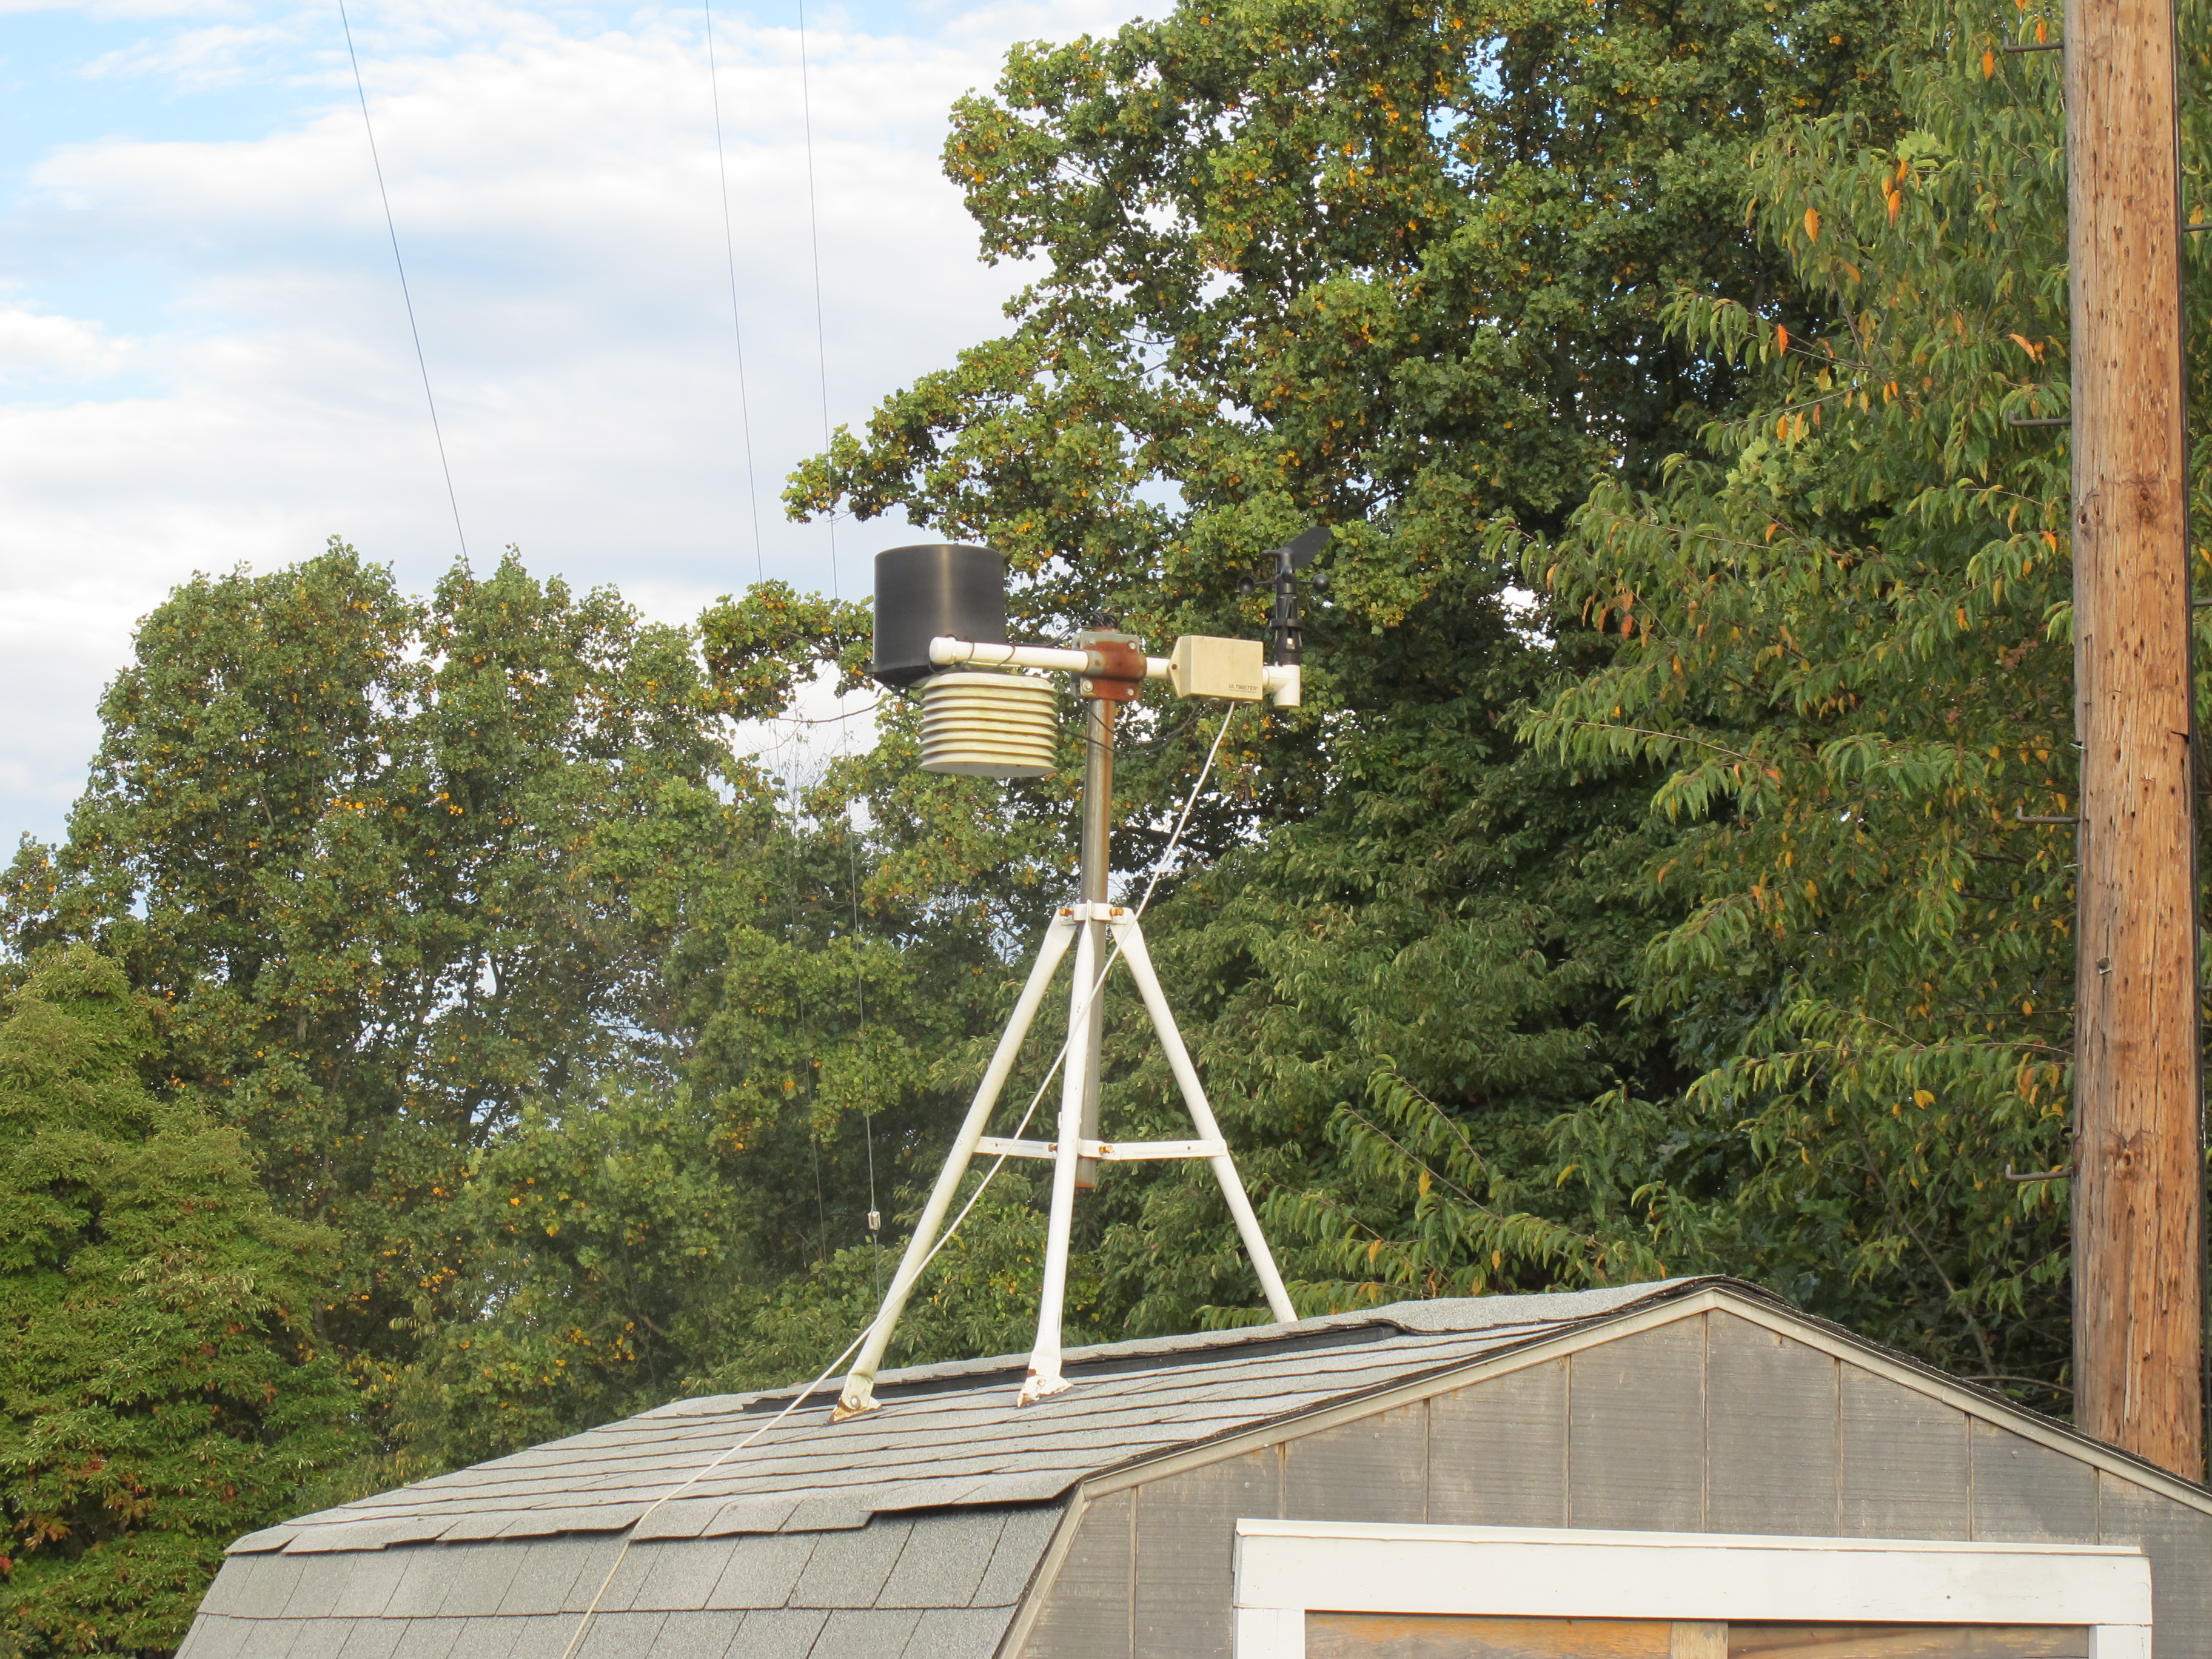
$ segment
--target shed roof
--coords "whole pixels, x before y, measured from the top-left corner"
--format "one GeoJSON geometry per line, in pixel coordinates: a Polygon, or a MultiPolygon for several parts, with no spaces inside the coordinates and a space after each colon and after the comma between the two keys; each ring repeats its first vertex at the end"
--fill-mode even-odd
{"type": "Polygon", "coordinates": [[[1031,1406],[1016,1407],[1013,1390],[1026,1362],[1018,1356],[887,1370],[878,1382],[879,1413],[835,1425],[809,1403],[732,1457],[727,1451],[790,1402],[796,1389],[686,1400],[500,1459],[309,1516],[239,1539],[231,1553],[376,1550],[403,1544],[635,1530],[638,1540],[848,1530],[874,1515],[1052,1501],[1091,1475],[1457,1364],[1716,1282],[1685,1279],[1576,1292],[1410,1302],[1294,1322],[1070,1350],[1066,1370],[1077,1387],[1031,1406]]]}
{"type": "Polygon", "coordinates": [[[1741,1280],[1703,1277],[1581,1292],[1401,1303],[1327,1318],[1078,1349],[1066,1356],[1073,1389],[1024,1408],[1012,1403],[1026,1361],[1012,1357],[890,1370],[878,1382],[879,1413],[839,1425],[828,1421],[834,1383],[776,1422],[797,1389],[687,1400],[484,1464],[292,1521],[237,1540],[179,1659],[561,1659],[582,1635],[575,1659],[989,1659],[1041,1580],[1075,1487],[1097,1493],[1443,1388],[1462,1371],[1490,1372],[1722,1305],[2208,1512],[2212,1496],[2019,1407],[1814,1319],[1741,1280]]]}

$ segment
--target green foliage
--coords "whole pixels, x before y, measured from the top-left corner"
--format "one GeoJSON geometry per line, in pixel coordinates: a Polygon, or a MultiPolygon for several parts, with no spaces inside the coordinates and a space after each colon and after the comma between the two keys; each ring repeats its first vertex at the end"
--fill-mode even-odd
{"type": "MultiPolygon", "coordinates": [[[[1994,49],[2057,22],[2037,9],[1756,0],[1436,0],[1374,9],[1310,0],[1193,1],[1107,38],[1016,50],[994,96],[963,100],[945,156],[994,257],[1036,260],[1006,335],[897,393],[792,481],[795,511],[889,512],[1010,554],[1017,628],[1045,638],[1106,613],[1148,638],[1256,632],[1264,599],[1239,591],[1259,552],[1317,520],[1338,527],[1310,616],[1307,708],[1240,712],[1146,921],[1155,959],[1302,1308],[1733,1270],[1945,1365],[2063,1407],[2063,1185],[2002,1179],[2063,1164],[2073,901],[2064,815],[2073,790],[2063,434],[2006,422],[2065,408],[2063,182],[2053,61],[1994,49]]],[[[766,583],[712,606],[695,632],[647,627],[613,595],[459,568],[424,602],[341,547],[285,573],[196,580],[148,619],[66,846],[18,855],[5,917],[18,963],[121,961],[159,1012],[161,1092],[129,1096],[237,1160],[241,1129],[281,1209],[336,1229],[342,1259],[306,1312],[378,1412],[375,1455],[320,1475],[316,1502],[527,1443],[684,1392],[811,1376],[865,1325],[1072,864],[1077,733],[1050,776],[1007,786],[918,774],[912,700],[880,697],[875,745],[785,778],[735,759],[724,720],[782,719],[805,683],[860,684],[866,611],[766,583]]],[[[1107,1339],[1258,1318],[1256,1285],[1203,1167],[1109,1165],[1079,1213],[1068,1334],[1107,1339]]],[[[892,1346],[892,1363],[1023,1348],[1033,1320],[1042,1184],[1006,1168],[933,1268],[892,1346]]],[[[1224,714],[1152,691],[1125,710],[1114,840],[1125,891],[1152,866],[1224,714]]],[[[1107,1133],[1179,1137],[1182,1104],[1133,994],[1117,981],[1107,1000],[1107,1133]]],[[[240,1350],[310,1380],[295,1299],[240,1297],[240,1350]]],[[[307,1407],[256,1442],[294,1483],[327,1463],[307,1407]]],[[[1058,1013],[1032,1033],[997,1127],[1048,1084],[1058,1013]]],[[[0,1044],[47,1005],[28,981],[0,1044]]]]}
{"type": "Polygon", "coordinates": [[[693,1356],[714,1349],[712,1323],[740,1283],[750,1205],[728,1137],[678,1089],[647,1078],[613,1077],[550,1109],[526,1105],[519,1121],[491,1147],[474,1153],[441,1218],[454,1238],[451,1277],[427,1286],[415,1310],[419,1349],[396,1406],[400,1441],[434,1465],[456,1466],[502,1455],[594,1423],[647,1409],[675,1396],[693,1356]]]}
{"type": "MultiPolygon", "coordinates": [[[[1178,632],[1255,633],[1265,599],[1237,592],[1258,552],[1317,519],[1338,527],[1309,632],[1307,709],[1248,714],[1154,919],[1155,948],[1190,1039],[1308,1304],[1635,1273],[1655,1260],[1614,1170],[1586,1168],[1559,1184],[1552,1122],[1607,1089],[1662,1097],[1731,1041],[1747,1011],[1735,994],[1706,996],[1694,1021],[1623,1009],[1655,900],[1637,872],[1672,830],[1642,822],[1654,772],[1640,759],[1532,758],[1512,742],[1516,707],[1607,656],[1572,605],[1508,611],[1516,567],[1492,526],[1562,527],[1600,475],[1638,486],[1747,384],[1746,366],[1716,343],[1668,328],[1666,304],[1685,284],[1803,323],[1807,302],[1743,215],[1753,144],[1811,113],[1848,109],[1884,132],[1895,115],[1873,53],[1893,26],[1883,3],[1606,5],[1517,0],[1354,8],[1310,0],[1233,0],[1011,57],[995,97],[963,100],[945,156],[994,257],[1039,261],[1007,334],[893,396],[793,479],[794,509],[886,512],[1006,550],[1018,572],[1018,625],[1041,635],[1103,610],[1160,646],[1178,632]]],[[[1255,1288],[1202,1171],[1110,1171],[1096,1205],[1105,1326],[1143,1332],[1251,1316],[1255,1288]]],[[[1157,699],[1133,710],[1118,780],[1121,867],[1148,864],[1212,725],[1157,699]]],[[[1180,1108],[1131,1002],[1110,1010],[1109,1108],[1115,1133],[1170,1132],[1180,1108]]],[[[1024,824],[1040,822],[1036,793],[1013,791],[1024,824]]]]}
{"type": "Polygon", "coordinates": [[[133,661],[103,698],[104,740],[62,848],[25,844],[7,878],[5,927],[18,953],[58,940],[95,939],[167,1009],[168,1061],[178,1086],[248,1133],[283,1207],[338,1229],[347,1259],[313,1312],[320,1340],[377,1390],[408,1352],[393,1322],[408,1315],[422,1285],[453,1273],[436,1212],[471,1155],[514,1125],[526,1100],[591,1079],[636,1042],[671,1029],[659,965],[667,946],[665,886],[726,838],[728,811],[714,787],[728,773],[698,665],[684,630],[646,626],[614,596],[538,583],[512,557],[489,578],[457,567],[426,603],[399,595],[387,574],[336,544],[322,556],[268,576],[197,577],[141,624],[133,661]]]}
{"type": "MultiPolygon", "coordinates": [[[[1407,1296],[1462,1294],[1630,1275],[1649,1259],[1588,1237],[1587,1194],[1550,1182],[1546,1125],[1624,1078],[1654,1091],[1673,1081],[1662,1030],[1620,1015],[1650,923],[1637,878],[1652,840],[1635,822],[1649,781],[1623,770],[1585,777],[1517,748],[1502,712],[1556,670],[1556,655],[1492,623],[1488,670],[1460,700],[1407,709],[1338,737],[1344,781],[1322,810],[1194,878],[1155,914],[1156,955],[1248,1177],[1270,1194],[1262,1213],[1301,1306],[1318,1310],[1407,1296]],[[1429,1168],[1380,1156],[1391,1148],[1425,1157],[1429,1168]]],[[[1180,1329],[1201,1309],[1212,1320],[1252,1317],[1257,1295],[1206,1171],[1174,1166],[1109,1174],[1107,1200],[1127,1206],[1103,1246],[1112,1285],[1138,1329],[1180,1329]]],[[[1171,1134],[1182,1108],[1134,1012],[1115,1024],[1118,1097],[1146,1133],[1171,1134]]]]}
{"type": "Polygon", "coordinates": [[[2031,40],[2059,20],[2032,3],[2002,19],[1978,7],[1932,8],[1893,62],[1909,127],[1887,143],[1844,116],[1808,123],[1772,140],[1753,173],[1760,228],[1832,323],[1808,334],[1712,295],[1686,295],[1673,312],[1679,331],[1754,368],[1761,392],[1742,417],[1708,428],[1703,454],[1680,457],[1656,494],[1602,485],[1557,546],[1531,548],[1528,566],[1559,599],[1617,637],[1615,661],[1555,698],[1528,726],[1554,753],[1659,762],[1673,769],[1654,803],[1682,832],[1658,877],[1687,914],[1651,945],[1641,1003],[1656,1016],[1687,1012],[1732,985],[1753,1013],[1740,1040],[1671,1108],[1616,1095],[1573,1127],[1592,1159],[1634,1181],[1658,1247],[1675,1260],[1723,1262],[1777,1283],[1826,1313],[2045,1405],[2065,1400],[2067,1265],[2063,1182],[2013,1184],[2004,1172],[2063,1167],[2072,1028],[2072,846],[2066,827],[2021,820],[2069,812],[2075,797],[2064,433],[2005,423],[2066,408],[2063,154],[2057,74],[2044,58],[2004,58],[2000,27],[2031,40]]]}
{"type": "Polygon", "coordinates": [[[309,1335],[309,1315],[335,1252],[331,1233],[280,1217],[268,1203],[238,1133],[212,1125],[190,1102],[149,1090],[141,1073],[160,1048],[150,1009],[114,963],[82,945],[44,957],[8,999],[0,1030],[0,1514],[6,1526],[0,1617],[13,1653],[163,1654],[173,1648],[231,1538],[295,1511],[303,1484],[356,1447],[352,1394],[309,1335]]]}

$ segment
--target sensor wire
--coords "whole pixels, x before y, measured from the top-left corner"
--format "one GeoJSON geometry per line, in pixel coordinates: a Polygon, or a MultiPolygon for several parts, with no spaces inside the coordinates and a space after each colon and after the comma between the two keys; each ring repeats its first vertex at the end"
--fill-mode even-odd
{"type": "MultiPolygon", "coordinates": [[[[625,1532],[622,1544],[561,1657],[574,1659],[611,1586],[626,1560],[637,1531],[660,1509],[680,1498],[781,1424],[860,1350],[884,1316],[880,1305],[877,1314],[826,1366],[769,1420],[652,1504],[625,1532]]],[[[1173,856],[1237,712],[1233,706],[1225,715],[1179,815],[1174,831],[1157,861],[1136,913],[1140,919],[1173,856]]],[[[1012,1154],[1000,1154],[984,1173],[967,1200],[923,1258],[915,1282],[951,1242],[1012,1154]]],[[[1070,1030],[1013,1133],[1015,1139],[1027,1128],[1053,1079],[1065,1061],[1073,1031],[1070,1030]]],[[[1117,944],[1094,980],[1089,995],[1097,996],[1121,951],[1117,944]]]]}

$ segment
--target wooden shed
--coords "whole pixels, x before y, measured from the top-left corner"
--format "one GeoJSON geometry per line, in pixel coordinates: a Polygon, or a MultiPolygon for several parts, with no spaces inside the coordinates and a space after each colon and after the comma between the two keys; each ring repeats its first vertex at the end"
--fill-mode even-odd
{"type": "Polygon", "coordinates": [[[730,1450],[790,1401],[788,1392],[693,1400],[240,1539],[203,1604],[181,1659],[2212,1659],[2212,1494],[1729,1279],[1698,1279],[1590,1292],[1397,1304],[1347,1316],[1071,1352],[1067,1393],[1017,1409],[1020,1358],[886,1372],[876,1414],[832,1425],[826,1391],[735,1456],[730,1450]]]}

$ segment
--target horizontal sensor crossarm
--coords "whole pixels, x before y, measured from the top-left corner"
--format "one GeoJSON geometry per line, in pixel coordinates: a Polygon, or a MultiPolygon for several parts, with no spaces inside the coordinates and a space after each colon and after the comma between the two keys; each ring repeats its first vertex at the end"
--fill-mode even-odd
{"type": "Polygon", "coordinates": [[[1054,647],[966,641],[946,635],[932,637],[927,651],[931,663],[939,668],[967,665],[1012,667],[1071,673],[1085,677],[1085,696],[1106,696],[1105,690],[1090,690],[1092,683],[1133,682],[1140,662],[1144,678],[1170,678],[1178,696],[1207,696],[1231,702],[1255,702],[1264,696],[1283,708],[1300,706],[1302,671],[1297,664],[1261,665],[1258,643],[1191,635],[1178,640],[1175,658],[1139,656],[1132,647],[1054,647]],[[1244,671],[1229,666],[1229,659],[1248,650],[1254,659],[1244,671]]]}
{"type": "MultiPolygon", "coordinates": [[[[1101,676],[1111,675],[1114,667],[1104,653],[1091,650],[967,641],[947,636],[936,636],[930,642],[930,660],[941,666],[968,663],[994,666],[1003,665],[1101,676]]],[[[1170,667],[1167,658],[1144,658],[1146,678],[1167,678],[1170,667]]]]}

